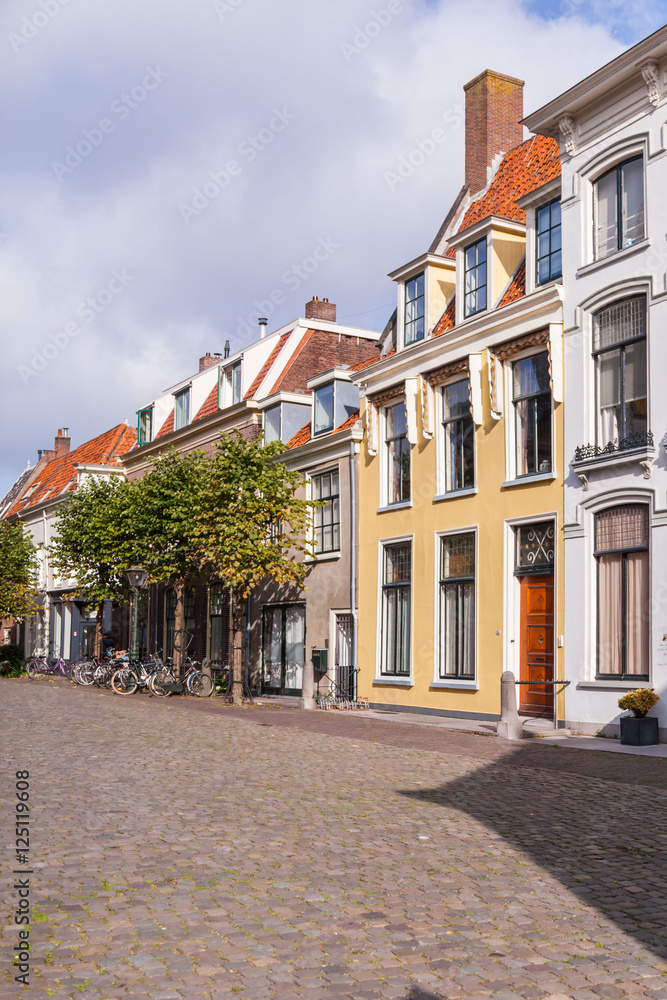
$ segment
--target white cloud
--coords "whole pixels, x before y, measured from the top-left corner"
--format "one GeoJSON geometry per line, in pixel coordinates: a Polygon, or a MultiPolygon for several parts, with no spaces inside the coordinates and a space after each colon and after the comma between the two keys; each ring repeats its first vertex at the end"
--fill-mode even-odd
{"type": "Polygon", "coordinates": [[[337,301],[339,317],[380,328],[391,311],[395,291],[385,272],[421,252],[430,243],[462,182],[463,129],[454,123],[466,81],[488,66],[526,79],[526,111],[536,107],[622,50],[605,26],[577,14],[549,21],[512,0],[451,0],[444,2],[339,0],[334,5],[302,0],[241,0],[227,1],[97,0],[94,5],[77,0],[5,0],[0,21],[0,85],[6,95],[0,185],[0,321],[3,332],[3,423],[8,429],[0,462],[0,494],[63,424],[70,427],[75,446],[130,415],[160,389],[194,371],[200,353],[219,350],[227,337],[239,347],[238,324],[278,287],[287,298],[271,317],[271,327],[295,317],[314,293],[337,301]],[[22,380],[17,370],[77,316],[80,303],[107,287],[113,271],[125,269],[134,279],[33,378],[22,380]],[[391,190],[384,175],[450,113],[446,140],[416,174],[391,190]],[[310,253],[319,238],[339,245],[312,277],[294,290],[284,284],[283,275],[310,253]],[[226,187],[185,224],[181,207],[233,160],[239,165],[226,187]],[[24,44],[12,41],[45,6],[59,11],[24,44]],[[54,171],[53,164],[85,140],[92,144],[69,173],[54,171]],[[160,72],[159,86],[143,87],[160,72]]]}

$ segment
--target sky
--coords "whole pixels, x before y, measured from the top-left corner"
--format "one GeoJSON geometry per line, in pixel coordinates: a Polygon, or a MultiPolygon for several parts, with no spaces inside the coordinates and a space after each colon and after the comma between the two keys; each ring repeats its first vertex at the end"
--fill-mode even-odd
{"type": "Polygon", "coordinates": [[[233,352],[257,337],[257,315],[268,316],[270,331],[302,314],[313,294],[337,303],[339,322],[381,330],[394,308],[396,292],[386,273],[426,251],[463,182],[463,85],[487,67],[525,80],[525,113],[536,109],[667,21],[667,0],[140,0],[4,0],[0,17],[0,85],[4,94],[0,162],[0,335],[2,339],[0,497],[63,426],[69,428],[73,448],[124,420],[134,424],[137,410],[166,388],[196,371],[199,357],[230,342],[233,352]],[[399,177],[399,168],[414,149],[425,150],[424,164],[399,177]],[[445,131],[444,142],[429,141],[436,128],[445,131]]]}

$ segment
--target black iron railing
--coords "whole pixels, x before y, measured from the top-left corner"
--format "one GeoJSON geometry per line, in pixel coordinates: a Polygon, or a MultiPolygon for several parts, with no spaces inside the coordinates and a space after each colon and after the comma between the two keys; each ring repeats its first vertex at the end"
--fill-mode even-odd
{"type": "Polygon", "coordinates": [[[594,458],[605,455],[611,455],[626,451],[654,446],[654,439],[652,431],[640,431],[631,434],[618,441],[609,442],[606,446],[601,446],[589,444],[580,446],[575,449],[574,461],[576,462],[594,458]]]}

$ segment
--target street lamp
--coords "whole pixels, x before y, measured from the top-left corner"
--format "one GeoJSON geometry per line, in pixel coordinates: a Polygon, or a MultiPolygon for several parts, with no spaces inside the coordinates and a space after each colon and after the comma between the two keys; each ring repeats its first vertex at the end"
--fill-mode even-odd
{"type": "Polygon", "coordinates": [[[133,592],[133,611],[131,659],[137,659],[138,653],[138,599],[139,591],[145,587],[148,577],[148,573],[139,564],[135,564],[127,570],[125,575],[133,592]]]}

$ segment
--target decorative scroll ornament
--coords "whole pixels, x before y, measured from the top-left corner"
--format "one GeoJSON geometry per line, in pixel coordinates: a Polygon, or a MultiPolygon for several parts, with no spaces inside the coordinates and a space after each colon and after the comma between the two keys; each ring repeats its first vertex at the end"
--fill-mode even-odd
{"type": "Polygon", "coordinates": [[[433,387],[422,377],[420,377],[421,411],[422,409],[422,432],[425,438],[430,439],[434,437],[434,411],[435,397],[433,387]]]}
{"type": "Polygon", "coordinates": [[[564,145],[566,151],[570,156],[574,155],[576,148],[575,139],[576,141],[576,128],[574,120],[571,116],[567,115],[560,119],[558,124],[561,141],[564,145]]]}
{"type": "Polygon", "coordinates": [[[494,353],[500,361],[504,361],[523,351],[536,346],[549,346],[549,328],[545,329],[508,341],[494,348],[494,353]]]}
{"type": "Polygon", "coordinates": [[[555,531],[553,522],[543,522],[535,524],[522,526],[517,531],[517,541],[516,570],[525,572],[547,570],[554,566],[555,531]]]}
{"type": "Polygon", "coordinates": [[[473,423],[478,427],[482,425],[483,421],[482,390],[482,353],[469,354],[469,368],[470,372],[469,381],[469,394],[473,423]]]}
{"type": "Polygon", "coordinates": [[[496,353],[488,350],[488,375],[490,407],[492,419],[496,420],[500,420],[502,416],[502,364],[496,353]]]}
{"type": "Polygon", "coordinates": [[[369,455],[376,456],[378,452],[378,418],[377,409],[371,399],[367,399],[366,404],[365,419],[367,439],[367,447],[369,455]]]}
{"type": "Polygon", "coordinates": [[[652,106],[657,107],[661,99],[659,72],[657,64],[652,61],[648,61],[641,69],[643,79],[646,85],[648,99],[652,106]]]}
{"type": "Polygon", "coordinates": [[[417,419],[419,380],[416,376],[405,380],[405,403],[406,409],[407,437],[408,442],[412,445],[417,444],[417,419]]]}

